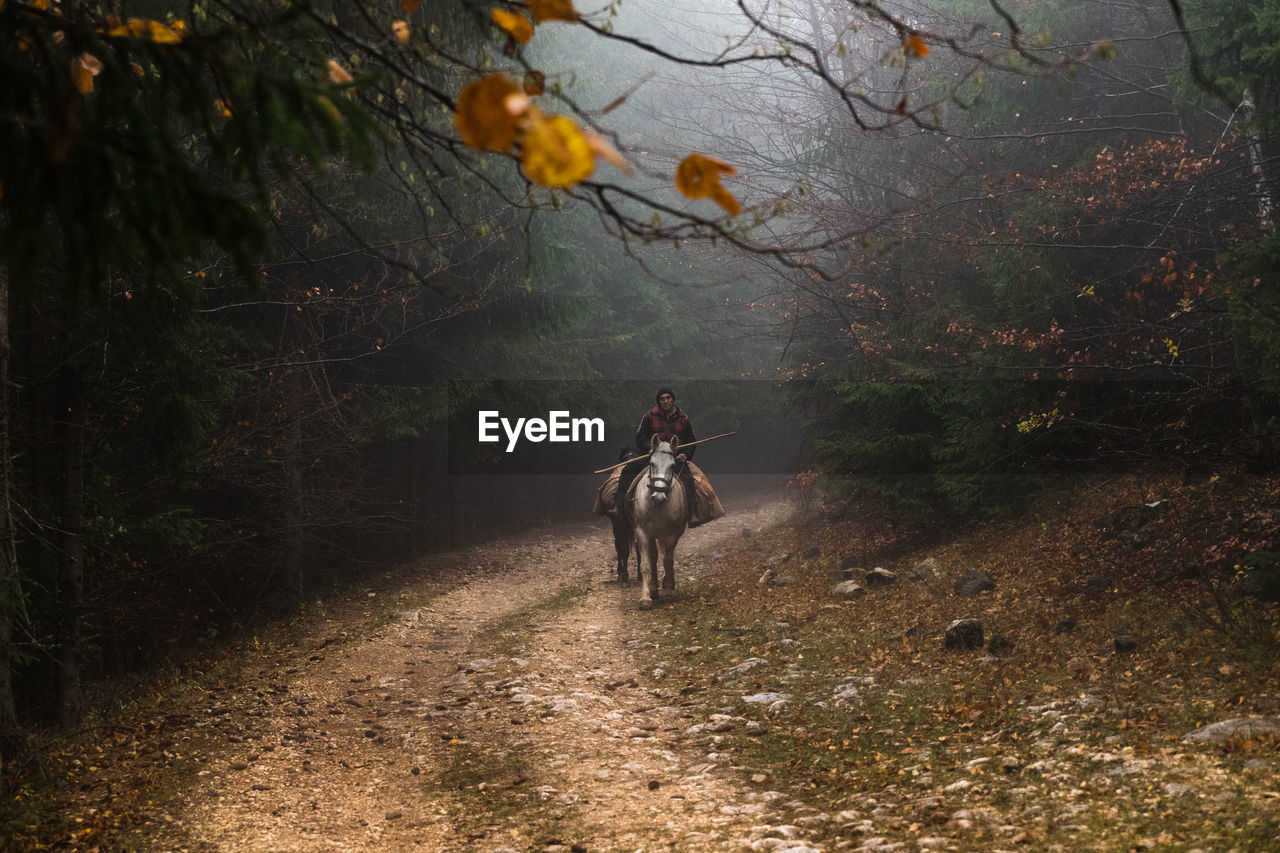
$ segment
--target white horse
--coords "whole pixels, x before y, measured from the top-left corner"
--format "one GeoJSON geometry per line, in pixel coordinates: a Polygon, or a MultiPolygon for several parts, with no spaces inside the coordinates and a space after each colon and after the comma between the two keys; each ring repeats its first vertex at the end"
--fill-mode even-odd
{"type": "Polygon", "coordinates": [[[662,552],[664,568],[662,589],[670,591],[675,589],[674,556],[676,544],[686,528],[688,517],[687,500],[691,500],[679,478],[679,469],[685,463],[676,461],[679,446],[678,438],[666,443],[653,436],[647,476],[636,484],[633,510],[634,532],[638,556],[647,563],[638,566],[642,586],[640,606],[647,609],[658,596],[657,555],[662,552]]]}

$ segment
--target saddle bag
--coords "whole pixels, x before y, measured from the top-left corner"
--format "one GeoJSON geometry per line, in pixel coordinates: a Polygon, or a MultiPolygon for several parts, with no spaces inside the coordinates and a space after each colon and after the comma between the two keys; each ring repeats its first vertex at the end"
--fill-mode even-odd
{"type": "Polygon", "coordinates": [[[609,474],[608,478],[598,487],[592,512],[597,515],[606,515],[613,507],[622,469],[618,468],[609,474]]]}
{"type": "MultiPolygon", "coordinates": [[[[707,477],[698,466],[690,462],[687,464],[693,476],[699,517],[705,522],[721,517],[726,513],[707,477]]],[[[614,505],[616,492],[619,486],[622,468],[618,468],[611,472],[607,479],[598,487],[592,512],[597,515],[606,515],[614,505]]]]}

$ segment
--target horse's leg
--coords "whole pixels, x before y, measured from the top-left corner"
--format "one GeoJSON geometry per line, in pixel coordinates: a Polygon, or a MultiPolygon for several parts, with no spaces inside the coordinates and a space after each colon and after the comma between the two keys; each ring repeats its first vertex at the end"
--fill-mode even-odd
{"type": "Polygon", "coordinates": [[[637,572],[641,587],[640,606],[646,608],[651,606],[651,593],[648,573],[644,561],[641,556],[642,552],[646,552],[651,544],[640,531],[637,531],[635,539],[637,556],[637,572]]]}
{"type": "Polygon", "coordinates": [[[645,588],[651,599],[655,600],[659,598],[658,585],[657,562],[659,550],[658,541],[655,536],[647,541],[647,576],[645,582],[645,588]]]}
{"type": "Polygon", "coordinates": [[[666,591],[672,591],[675,589],[674,558],[675,542],[672,542],[664,551],[663,555],[664,567],[662,582],[662,589],[666,591]]]}
{"type": "Polygon", "coordinates": [[[629,581],[628,570],[628,559],[631,548],[631,538],[625,524],[615,521],[613,528],[617,565],[618,581],[621,586],[627,586],[629,581]]]}

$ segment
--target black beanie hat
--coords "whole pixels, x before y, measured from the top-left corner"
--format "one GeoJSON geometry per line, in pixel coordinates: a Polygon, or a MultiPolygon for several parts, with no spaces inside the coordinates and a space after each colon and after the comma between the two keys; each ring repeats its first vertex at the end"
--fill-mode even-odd
{"type": "Polygon", "coordinates": [[[670,394],[674,400],[675,396],[673,391],[669,388],[663,387],[658,390],[655,396],[655,403],[661,397],[665,394],[670,394]]]}

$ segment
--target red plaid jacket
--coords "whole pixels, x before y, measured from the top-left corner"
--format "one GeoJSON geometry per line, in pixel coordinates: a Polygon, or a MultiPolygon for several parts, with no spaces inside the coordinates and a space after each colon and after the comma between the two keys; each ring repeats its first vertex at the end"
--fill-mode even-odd
{"type": "MultiPolygon", "coordinates": [[[[643,418],[636,432],[635,443],[641,453],[649,454],[652,435],[658,435],[662,441],[670,441],[673,436],[678,438],[681,446],[696,441],[690,418],[679,407],[675,407],[669,417],[664,416],[659,406],[655,405],[643,418]]],[[[691,447],[687,451],[682,449],[677,452],[684,452],[687,459],[692,459],[697,447],[691,447]]]]}

